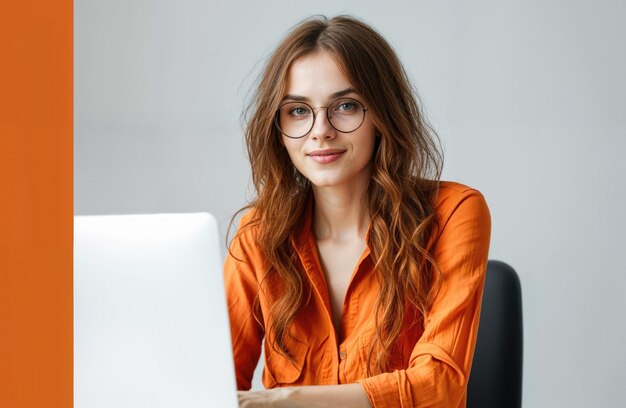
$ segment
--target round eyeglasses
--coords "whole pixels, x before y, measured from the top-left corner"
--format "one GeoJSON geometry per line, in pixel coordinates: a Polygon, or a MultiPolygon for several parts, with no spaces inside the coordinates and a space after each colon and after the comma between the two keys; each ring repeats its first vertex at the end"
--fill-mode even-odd
{"type": "Polygon", "coordinates": [[[297,139],[304,137],[312,130],[316,119],[316,110],[321,109],[326,109],[326,116],[331,126],[336,130],[342,133],[350,133],[356,131],[363,123],[368,108],[364,107],[362,103],[352,98],[339,98],[332,101],[326,106],[314,108],[304,102],[286,102],[282,104],[277,108],[275,118],[275,123],[281,133],[290,138],[297,139]]]}

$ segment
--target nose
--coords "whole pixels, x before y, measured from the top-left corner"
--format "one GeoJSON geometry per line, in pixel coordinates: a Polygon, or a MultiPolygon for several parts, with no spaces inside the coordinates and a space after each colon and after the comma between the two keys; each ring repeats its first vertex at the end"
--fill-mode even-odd
{"type": "Polygon", "coordinates": [[[326,108],[322,107],[317,109],[314,118],[314,123],[312,128],[310,132],[310,136],[315,139],[331,139],[336,136],[335,129],[331,126],[327,116],[326,108]]]}

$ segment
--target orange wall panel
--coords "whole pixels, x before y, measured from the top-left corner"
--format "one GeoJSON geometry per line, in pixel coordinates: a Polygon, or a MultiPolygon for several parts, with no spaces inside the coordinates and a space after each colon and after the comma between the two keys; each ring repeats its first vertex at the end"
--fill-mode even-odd
{"type": "Polygon", "coordinates": [[[71,407],[73,402],[73,309],[72,236],[73,212],[73,2],[66,0],[49,1],[39,0],[16,1],[2,0],[0,8],[0,407],[71,407]]]}

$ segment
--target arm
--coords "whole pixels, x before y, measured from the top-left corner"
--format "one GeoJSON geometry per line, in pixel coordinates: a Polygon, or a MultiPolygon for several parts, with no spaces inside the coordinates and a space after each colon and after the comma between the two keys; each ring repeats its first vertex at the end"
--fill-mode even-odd
{"type": "Polygon", "coordinates": [[[482,195],[476,190],[467,189],[453,202],[446,202],[445,207],[450,209],[443,212],[440,222],[441,233],[433,254],[443,273],[442,286],[429,312],[425,317],[425,331],[412,351],[407,369],[378,375],[360,381],[367,393],[370,400],[375,407],[414,406],[458,407],[464,397],[471,366],[476,339],[489,245],[491,224],[489,211],[482,195]]]}
{"type": "Polygon", "coordinates": [[[254,408],[271,407],[278,408],[282,407],[289,408],[327,408],[341,407],[344,408],[369,408],[371,405],[362,386],[358,384],[345,384],[339,385],[302,386],[296,387],[280,388],[255,392],[239,392],[239,402],[241,408],[254,408]]]}
{"type": "Polygon", "coordinates": [[[229,313],[237,386],[238,390],[250,390],[252,377],[260,356],[263,336],[263,330],[253,316],[253,304],[258,291],[258,282],[255,272],[255,268],[259,268],[259,259],[255,254],[251,231],[239,233],[249,216],[247,215],[242,218],[239,229],[230,246],[230,250],[226,257],[224,268],[224,275],[226,294],[229,313]]]}

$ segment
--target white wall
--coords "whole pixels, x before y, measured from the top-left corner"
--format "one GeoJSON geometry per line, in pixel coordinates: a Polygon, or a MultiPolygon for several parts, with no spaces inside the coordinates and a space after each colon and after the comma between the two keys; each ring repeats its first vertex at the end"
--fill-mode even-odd
{"type": "Polygon", "coordinates": [[[171,1],[75,0],[75,213],[210,211],[226,226],[229,216],[244,203],[250,172],[244,155],[239,115],[259,63],[289,27],[310,14],[354,13],[373,25],[395,46],[421,94],[429,116],[444,141],[446,157],[444,176],[479,188],[489,201],[493,220],[491,258],[505,260],[519,272],[523,286],[525,343],[523,399],[526,407],[626,406],[626,396],[620,389],[626,378],[626,327],[622,311],[626,311],[625,209],[626,98],[625,3],[620,1],[473,1],[317,1],[313,2],[261,1],[252,2],[183,0],[171,1]]]}

